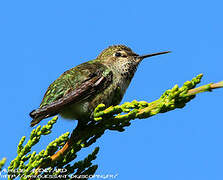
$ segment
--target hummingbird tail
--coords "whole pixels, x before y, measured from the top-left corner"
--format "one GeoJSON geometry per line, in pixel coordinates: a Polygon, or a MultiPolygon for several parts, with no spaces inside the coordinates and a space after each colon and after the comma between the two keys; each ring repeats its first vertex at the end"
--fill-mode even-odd
{"type": "Polygon", "coordinates": [[[30,124],[31,127],[35,126],[37,124],[43,119],[45,118],[43,117],[38,117],[34,119],[33,119],[30,124]]]}
{"type": "Polygon", "coordinates": [[[39,123],[42,119],[55,115],[56,114],[49,114],[41,113],[40,114],[39,109],[35,109],[37,110],[34,110],[29,114],[32,119],[33,117],[33,119],[30,124],[31,128],[32,127],[39,123]]]}

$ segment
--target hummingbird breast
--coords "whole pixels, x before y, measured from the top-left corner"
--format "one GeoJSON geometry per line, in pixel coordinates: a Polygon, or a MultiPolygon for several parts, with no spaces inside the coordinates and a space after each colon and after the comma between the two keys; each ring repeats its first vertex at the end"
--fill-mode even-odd
{"type": "Polygon", "coordinates": [[[132,79],[137,69],[138,64],[135,63],[135,61],[127,61],[125,60],[124,62],[111,64],[107,67],[110,68],[113,73],[113,82],[104,92],[104,101],[107,101],[107,106],[116,105],[118,105],[121,101],[132,79]]]}

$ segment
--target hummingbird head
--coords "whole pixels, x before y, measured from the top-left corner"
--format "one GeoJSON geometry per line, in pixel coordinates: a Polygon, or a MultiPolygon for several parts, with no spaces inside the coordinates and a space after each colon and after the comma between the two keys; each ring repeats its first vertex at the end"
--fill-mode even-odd
{"type": "Polygon", "coordinates": [[[120,72],[133,72],[133,75],[136,70],[139,63],[144,59],[148,57],[169,53],[171,51],[167,51],[149,54],[143,55],[139,55],[132,51],[132,49],[124,45],[112,45],[114,46],[110,46],[106,49],[101,52],[97,58],[98,59],[102,62],[110,66],[110,67],[114,67],[114,69],[120,72]]]}
{"type": "Polygon", "coordinates": [[[108,48],[103,50],[99,55],[97,58],[98,59],[104,62],[113,64],[114,63],[122,63],[127,62],[133,60],[136,56],[137,58],[138,54],[134,53],[130,48],[124,45],[112,45],[114,46],[109,46],[108,48]]]}
{"type": "Polygon", "coordinates": [[[102,51],[98,56],[97,59],[99,59],[99,60],[113,64],[114,63],[124,63],[124,64],[128,62],[128,63],[130,62],[134,64],[138,64],[144,59],[148,57],[150,57],[167,53],[171,52],[169,51],[167,51],[155,53],[143,55],[139,55],[132,51],[132,49],[124,45],[112,45],[114,46],[110,46],[102,51]]]}

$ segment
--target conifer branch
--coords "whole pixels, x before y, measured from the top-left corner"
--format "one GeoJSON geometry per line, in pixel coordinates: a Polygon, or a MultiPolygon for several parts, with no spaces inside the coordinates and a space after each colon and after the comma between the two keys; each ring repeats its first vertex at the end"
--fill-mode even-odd
{"type": "Polygon", "coordinates": [[[0,170],[1,172],[2,168],[6,162],[6,158],[2,158],[2,160],[0,160],[0,170]]]}
{"type": "MultiPolygon", "coordinates": [[[[31,152],[31,148],[38,143],[41,137],[50,133],[53,126],[56,122],[57,116],[48,122],[48,124],[43,127],[39,126],[31,132],[30,138],[24,146],[25,137],[22,137],[17,149],[17,157],[13,160],[12,160],[8,169],[10,175],[9,179],[13,179],[19,176],[25,175],[27,176],[20,179],[25,179],[29,178],[34,179],[38,179],[44,176],[49,175],[66,179],[72,175],[78,176],[79,175],[94,174],[98,166],[91,163],[95,159],[99,149],[98,147],[82,161],[71,163],[77,158],[77,152],[81,151],[81,149],[91,146],[99,138],[103,135],[106,130],[115,130],[121,132],[125,130],[124,128],[131,125],[131,120],[138,119],[144,119],[155,115],[159,113],[164,113],[179,108],[183,108],[186,104],[188,102],[194,98],[196,94],[207,91],[210,91],[217,88],[223,88],[223,81],[216,83],[212,83],[195,88],[196,85],[200,83],[203,74],[201,74],[191,80],[184,83],[182,87],[175,86],[171,89],[164,92],[160,98],[152,102],[138,101],[127,102],[121,105],[113,106],[107,108],[102,104],[98,105],[94,112],[94,119],[90,120],[88,124],[83,127],[77,126],[73,131],[70,137],[68,132],[51,142],[46,148],[37,154],[35,151],[31,152]],[[48,169],[48,171],[42,172],[37,172],[41,168],[48,169]]],[[[0,168],[3,163],[0,162],[0,168]]]]}

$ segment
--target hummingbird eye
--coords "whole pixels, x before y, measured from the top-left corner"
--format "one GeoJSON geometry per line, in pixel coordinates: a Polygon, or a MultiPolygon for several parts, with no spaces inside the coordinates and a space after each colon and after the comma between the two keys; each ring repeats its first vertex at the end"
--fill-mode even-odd
{"type": "Polygon", "coordinates": [[[115,54],[114,53],[115,57],[119,57],[123,55],[119,52],[117,52],[115,54]]]}

